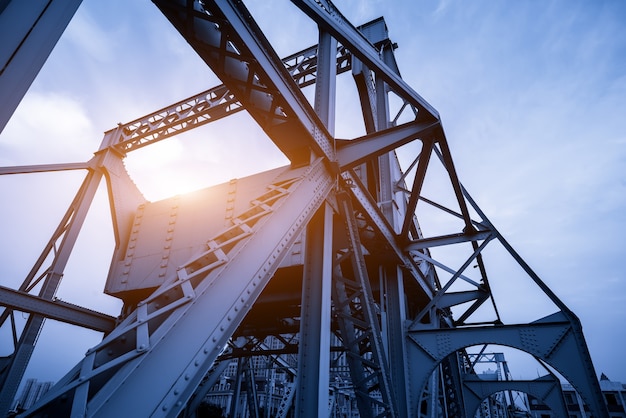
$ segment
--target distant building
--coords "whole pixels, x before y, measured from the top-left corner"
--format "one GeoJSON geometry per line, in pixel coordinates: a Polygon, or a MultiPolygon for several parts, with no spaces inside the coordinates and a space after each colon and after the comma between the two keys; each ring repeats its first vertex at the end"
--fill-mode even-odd
{"type": "Polygon", "coordinates": [[[27,380],[25,385],[19,397],[16,399],[12,409],[14,411],[22,411],[29,408],[42,396],[51,388],[54,382],[39,382],[35,379],[32,378],[27,380]]]}
{"type": "MultiPolygon", "coordinates": [[[[493,393],[483,400],[473,417],[474,418],[590,418],[591,414],[587,405],[570,384],[560,383],[562,398],[556,402],[562,401],[563,405],[551,405],[555,407],[565,407],[565,415],[561,413],[562,409],[556,412],[540,400],[528,393],[511,390],[493,393]]],[[[495,370],[489,368],[478,375],[480,381],[489,382],[494,382],[510,380],[514,382],[510,375],[507,364],[502,353],[483,353],[479,354],[467,354],[468,363],[473,366],[468,370],[475,371],[474,366],[480,363],[489,364],[492,368],[495,364],[495,370]]],[[[608,418],[626,418],[626,384],[619,382],[612,381],[603,373],[598,381],[609,413],[608,418]]],[[[559,385],[556,380],[554,385],[559,385]]],[[[469,372],[466,376],[472,376],[469,372]]],[[[469,379],[470,383],[475,380],[469,379]]]]}
{"type": "MultiPolygon", "coordinates": [[[[608,408],[610,418],[626,418],[626,384],[619,382],[610,381],[608,377],[603,372],[599,382],[604,398],[608,408]]],[[[587,407],[582,400],[577,394],[571,385],[565,384],[562,387],[565,401],[569,414],[569,418],[586,418],[590,416],[587,407]]]]}
{"type": "MultiPolygon", "coordinates": [[[[599,382],[609,413],[609,418],[626,418],[626,384],[619,382],[610,381],[606,375],[602,374],[599,382]]],[[[591,416],[588,407],[570,384],[561,384],[564,401],[568,412],[568,418],[588,418],[591,416]]],[[[555,416],[548,407],[539,403],[529,396],[531,413],[532,418],[555,418],[555,416]]]]}

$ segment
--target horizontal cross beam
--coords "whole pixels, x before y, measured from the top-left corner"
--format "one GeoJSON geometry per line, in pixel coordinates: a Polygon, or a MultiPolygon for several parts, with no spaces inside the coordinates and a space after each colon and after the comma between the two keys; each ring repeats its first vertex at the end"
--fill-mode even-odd
{"type": "Polygon", "coordinates": [[[411,141],[429,136],[441,126],[439,121],[420,122],[414,121],[395,127],[380,131],[351,140],[343,140],[337,141],[337,159],[342,171],[353,168],[366,161],[391,151],[411,141]]]}
{"type": "Polygon", "coordinates": [[[66,323],[106,333],[110,332],[115,326],[116,322],[116,318],[105,314],[59,300],[52,301],[26,293],[0,286],[0,305],[23,312],[40,315],[52,319],[66,323]]]}
{"type": "Polygon", "coordinates": [[[89,168],[89,163],[83,162],[85,163],[71,163],[51,164],[16,166],[10,166],[0,167],[0,175],[19,174],[50,172],[59,171],[80,170],[89,168]]]}

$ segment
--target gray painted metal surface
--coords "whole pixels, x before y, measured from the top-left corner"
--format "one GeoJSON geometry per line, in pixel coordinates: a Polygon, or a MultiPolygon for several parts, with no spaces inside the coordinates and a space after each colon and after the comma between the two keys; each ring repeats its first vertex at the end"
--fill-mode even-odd
{"type": "Polygon", "coordinates": [[[26,2],[18,0],[5,0],[0,5],[0,68],[0,97],[2,97],[2,106],[0,106],[0,133],[2,131],[46,60],[79,6],[83,0],[39,0],[26,2]]]}
{"type": "MultiPolygon", "coordinates": [[[[486,386],[458,373],[459,359],[471,345],[500,344],[525,350],[556,369],[575,386],[596,417],[608,417],[578,319],[537,276],[502,237],[460,183],[437,111],[401,79],[383,18],[354,28],[329,1],[293,0],[320,28],[320,44],[280,60],[242,2],[219,0],[212,2],[155,0],[157,6],[224,84],[108,131],[95,158],[84,164],[0,168],[0,174],[87,169],[87,191],[81,190],[61,225],[42,257],[62,238],[68,240],[46,277],[45,295],[30,295],[43,264],[38,262],[20,290],[5,292],[2,326],[10,326],[13,310],[29,311],[38,323],[26,326],[2,375],[5,407],[22,375],[16,371],[25,366],[44,317],[61,314],[56,304],[29,308],[31,302],[51,299],[99,178],[107,180],[116,246],[105,291],[123,300],[122,319],[26,416],[195,416],[195,410],[211,393],[232,360],[240,371],[230,390],[230,413],[270,414],[271,393],[257,385],[264,369],[283,372],[283,389],[273,411],[283,417],[292,408],[299,417],[332,414],[340,400],[355,404],[360,416],[434,416],[441,410],[451,417],[473,409],[477,399],[494,390],[513,389],[514,383],[486,386]],[[176,198],[147,202],[122,165],[125,154],[245,109],[293,164],[176,198]],[[503,324],[490,287],[484,249],[499,244],[556,306],[557,314],[526,324],[503,324]],[[334,139],[335,77],[350,71],[357,87],[366,135],[348,140],[334,139]],[[446,205],[423,196],[423,185],[433,164],[440,164],[452,199],[446,205]],[[449,231],[425,237],[415,214],[425,204],[449,218],[449,231]],[[411,141],[421,149],[408,167],[400,167],[395,151],[411,141]],[[460,249],[461,267],[435,255],[431,249],[447,246],[460,249]],[[317,100],[311,105],[300,89],[315,83],[317,100]],[[390,114],[388,96],[394,95],[404,104],[397,114],[390,114]],[[490,320],[477,316],[478,308],[490,308],[490,320]],[[399,125],[402,114],[409,114],[410,121],[399,125]],[[265,341],[268,336],[279,342],[271,347],[265,341]]],[[[525,383],[528,392],[540,392],[543,381],[525,383]]]]}
{"type": "Polygon", "coordinates": [[[469,417],[474,416],[478,409],[481,402],[489,396],[495,393],[507,391],[519,391],[533,396],[536,400],[549,407],[552,412],[558,417],[568,417],[568,412],[563,397],[558,379],[552,375],[548,375],[538,379],[527,381],[512,380],[508,381],[489,381],[481,379],[477,376],[471,377],[466,377],[463,382],[463,386],[465,390],[465,416],[469,417]]]}
{"type": "Polygon", "coordinates": [[[111,332],[115,326],[116,318],[95,311],[58,300],[53,301],[4,287],[0,285],[0,305],[16,310],[49,318],[102,332],[111,332]]]}
{"type": "MultiPolygon", "coordinates": [[[[325,414],[328,408],[328,389],[330,385],[330,376],[328,364],[330,364],[330,335],[327,324],[331,323],[331,298],[333,263],[333,210],[326,202],[314,217],[308,227],[305,250],[306,258],[303,264],[301,313],[300,321],[299,344],[308,348],[299,351],[297,388],[294,388],[296,399],[295,411],[298,416],[312,418],[325,414]]],[[[315,88],[315,109],[321,120],[330,133],[334,133],[335,104],[333,99],[336,91],[336,58],[337,42],[324,32],[320,32],[317,53],[317,74],[315,88]]]]}

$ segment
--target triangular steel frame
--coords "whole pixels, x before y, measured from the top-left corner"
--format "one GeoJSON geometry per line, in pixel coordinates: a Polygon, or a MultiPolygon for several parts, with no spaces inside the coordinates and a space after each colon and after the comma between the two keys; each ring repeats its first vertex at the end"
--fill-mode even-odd
{"type": "MultiPolygon", "coordinates": [[[[231,215],[228,226],[206,240],[206,246],[155,287],[131,294],[116,294],[126,302],[120,323],[36,405],[24,415],[121,416],[130,411],[137,416],[193,416],[202,396],[209,392],[205,382],[215,382],[219,363],[234,356],[284,355],[297,346],[299,364],[293,370],[281,407],[282,414],[294,399],[298,417],[324,416],[332,383],[324,362],[336,363],[346,354],[361,416],[433,416],[446,398],[437,394],[437,380],[452,357],[473,345],[499,344],[527,351],[559,372],[574,386],[596,417],[609,417],[578,319],[518,255],[480,209],[459,181],[438,112],[401,79],[383,18],[356,28],[327,0],[292,0],[319,28],[320,44],[280,60],[242,1],[153,0],[156,5],[224,84],[107,132],[99,151],[88,163],[0,168],[0,174],[85,169],[88,174],[82,189],[20,290],[0,292],[4,308],[1,326],[13,327],[15,353],[3,361],[1,406],[5,408],[12,399],[41,327],[43,317],[75,312],[78,319],[80,309],[53,303],[44,309],[25,301],[51,301],[100,178],[107,180],[116,241],[115,260],[134,257],[128,249],[139,232],[132,226],[147,203],[126,172],[122,160],[128,153],[245,109],[291,163],[252,198],[247,208],[231,215]],[[526,324],[505,324],[497,308],[488,278],[484,249],[499,244],[554,305],[557,313],[526,324]],[[250,317],[266,298],[286,256],[302,235],[306,237],[304,271],[296,275],[301,313],[275,319],[283,325],[261,330],[251,326],[250,317]],[[341,140],[334,136],[334,117],[342,117],[335,105],[335,76],[351,71],[358,90],[366,135],[341,140]],[[416,211],[425,204],[450,217],[451,231],[426,237],[421,229],[429,220],[417,218],[416,211]],[[452,199],[445,204],[423,194],[433,164],[440,164],[452,199]],[[459,268],[435,255],[437,247],[459,248],[465,255],[459,268]],[[397,161],[401,146],[417,143],[422,149],[406,169],[397,161]],[[14,311],[30,312],[31,319],[19,337],[11,320],[14,311]],[[260,341],[269,334],[283,341],[280,349],[269,349],[260,341]],[[310,103],[300,89],[315,84],[316,102],[310,103]],[[237,340],[255,341],[255,349],[244,354],[237,340]],[[388,97],[395,96],[403,105],[392,114],[388,97]],[[18,303],[9,303],[12,294],[30,297],[18,303]],[[149,396],[142,395],[146,381],[153,385],[149,396]],[[52,257],[51,268],[42,267],[52,257]]],[[[450,379],[454,394],[467,389],[459,379],[450,379]]],[[[248,386],[254,386],[254,371],[247,367],[248,386]]],[[[94,312],[90,319],[110,320],[94,312]]],[[[258,405],[249,405],[249,410],[258,415],[258,405]]],[[[248,403],[257,398],[248,390],[248,403]]],[[[272,360],[285,368],[285,360],[272,360]]]]}

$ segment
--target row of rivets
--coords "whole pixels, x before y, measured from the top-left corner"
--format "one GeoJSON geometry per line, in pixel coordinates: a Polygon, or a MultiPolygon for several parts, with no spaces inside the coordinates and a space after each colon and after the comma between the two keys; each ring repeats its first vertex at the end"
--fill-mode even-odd
{"type": "Polygon", "coordinates": [[[120,279],[121,283],[127,283],[129,274],[135,251],[139,232],[143,217],[145,208],[145,204],[140,204],[134,220],[124,261],[124,266],[122,272],[123,277],[120,279]]]}
{"type": "MultiPolygon", "coordinates": [[[[239,300],[240,304],[235,304],[232,309],[233,313],[227,315],[224,322],[219,325],[219,331],[213,333],[211,340],[214,349],[219,351],[221,348],[214,344],[217,343],[219,336],[226,331],[227,323],[232,322],[233,318],[237,317],[236,313],[242,308],[249,309],[250,305],[247,301],[246,297],[241,296],[239,300]]],[[[265,274],[283,250],[288,242],[302,223],[308,212],[311,212],[309,207],[302,216],[296,221],[296,225],[289,231],[288,235],[279,245],[272,255],[270,259],[262,269],[265,274]]],[[[233,205],[227,207],[227,218],[232,215],[232,211],[234,207],[234,197],[235,192],[236,180],[230,180],[231,190],[228,194],[232,194],[232,199],[229,198],[229,205],[233,205]],[[229,209],[231,212],[229,216],[229,209]]],[[[264,276],[264,274],[258,274],[255,280],[253,280],[246,290],[246,295],[251,295],[253,290],[264,276]]],[[[193,364],[197,369],[203,362],[197,356],[193,364]]],[[[209,346],[204,346],[202,352],[205,356],[211,352],[209,346]]],[[[175,396],[179,396],[179,389],[174,389],[171,393],[175,396]]],[[[184,375],[184,380],[188,381],[190,378],[189,372],[184,375]]],[[[161,410],[167,411],[168,405],[163,405],[161,410]]],[[[182,401],[178,400],[175,405],[180,406],[182,401]]]]}
{"type": "Polygon", "coordinates": [[[166,275],[167,269],[169,263],[169,259],[171,247],[171,243],[173,239],[174,231],[174,227],[176,223],[177,219],[179,205],[178,201],[180,196],[175,196],[170,213],[165,241],[162,254],[162,260],[160,264],[159,277],[163,277],[166,275]]]}
{"type": "Polygon", "coordinates": [[[232,219],[234,215],[234,211],[236,196],[236,192],[237,180],[232,178],[229,182],[227,197],[227,201],[225,219],[227,220],[232,219]]]}

